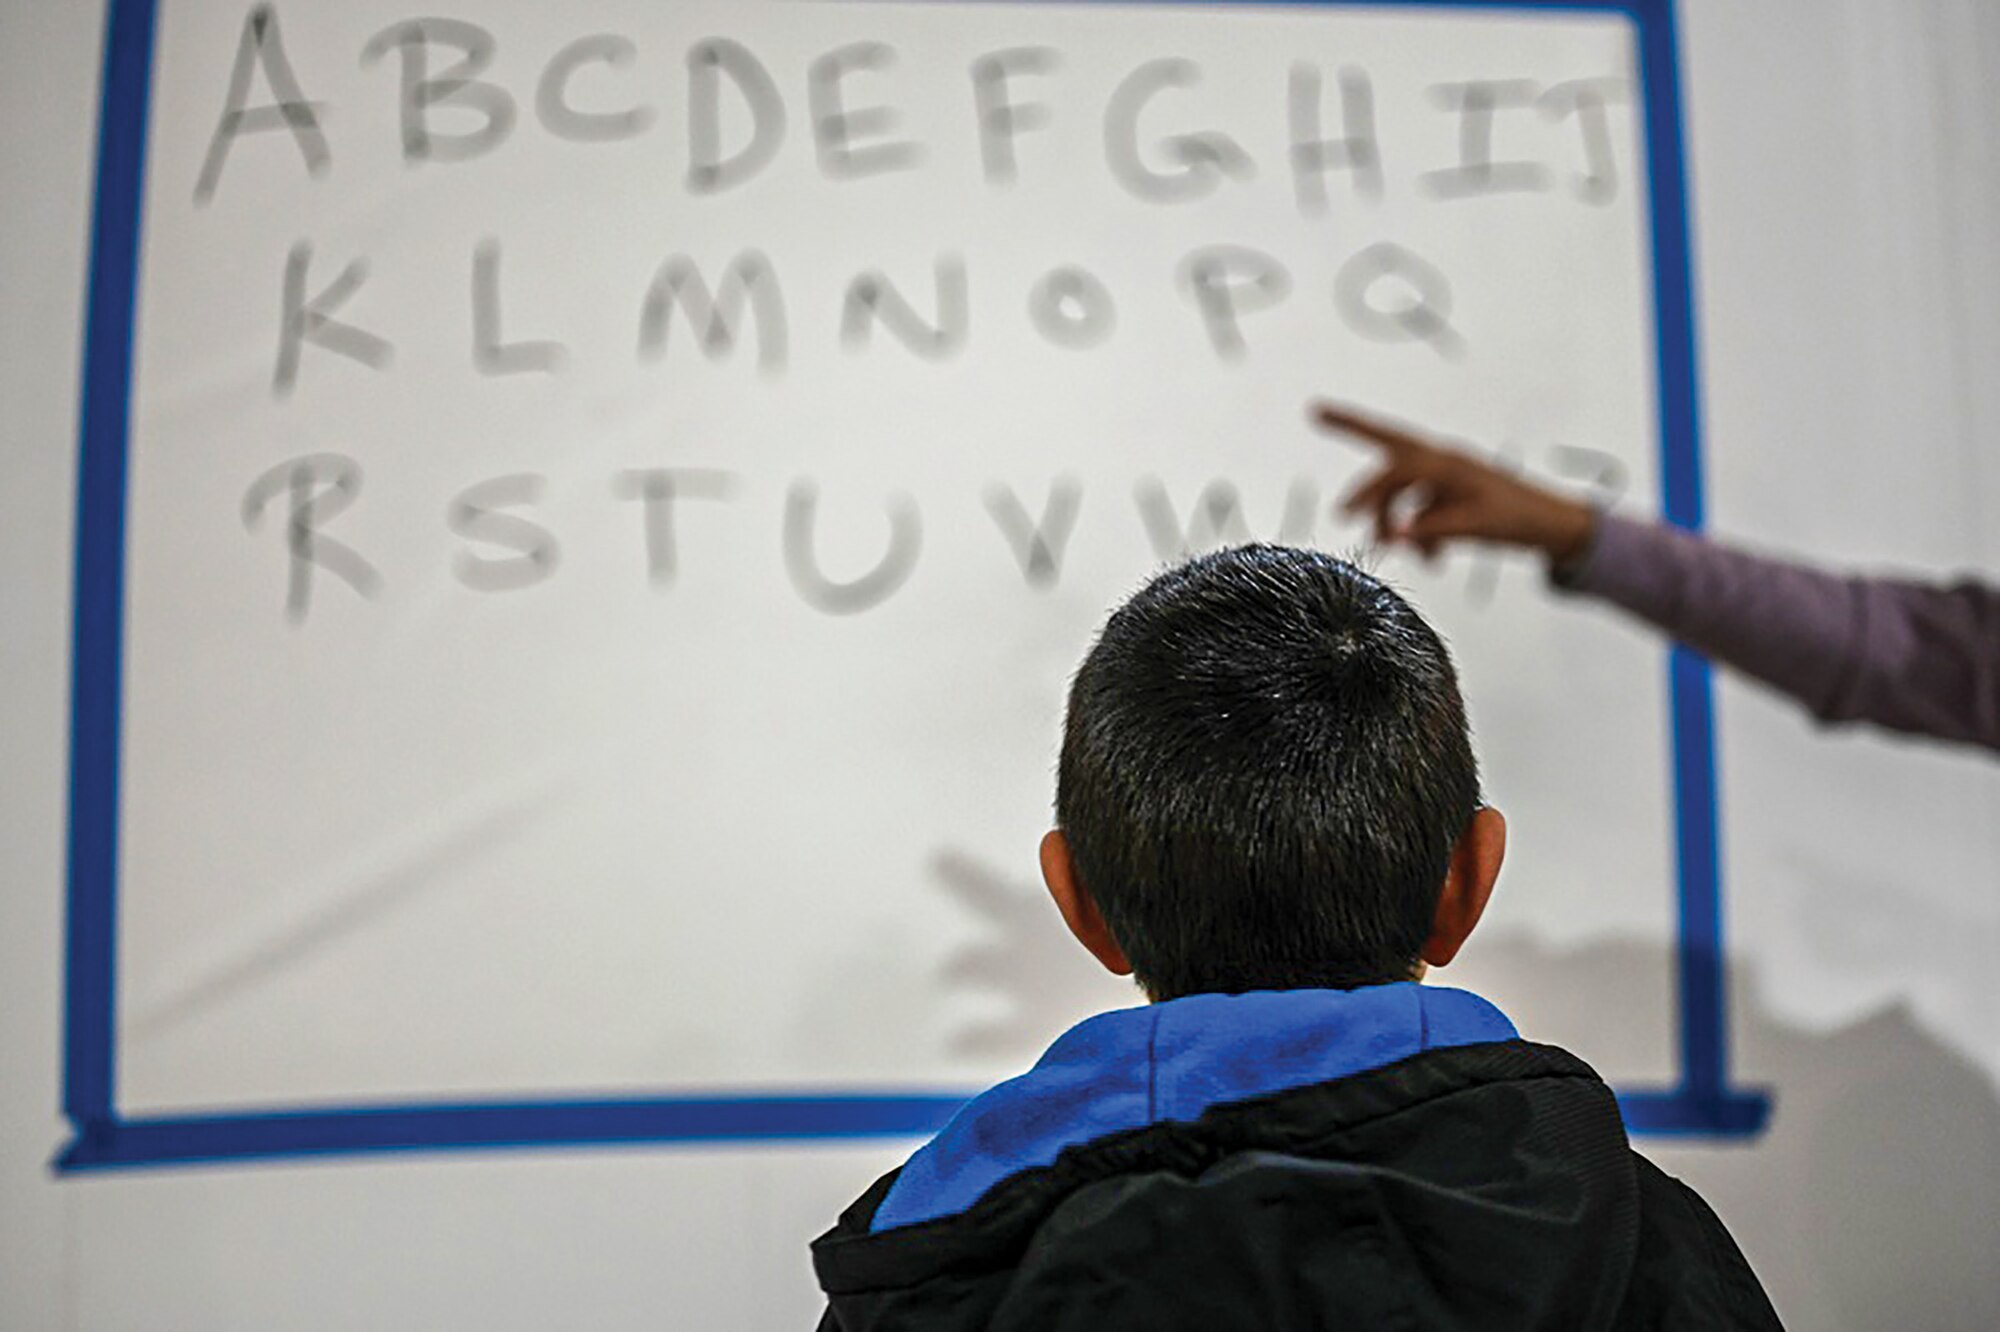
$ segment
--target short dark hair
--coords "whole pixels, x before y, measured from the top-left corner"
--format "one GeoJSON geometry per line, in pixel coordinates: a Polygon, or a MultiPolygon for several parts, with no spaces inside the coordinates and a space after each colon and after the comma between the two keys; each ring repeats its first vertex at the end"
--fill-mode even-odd
{"type": "Polygon", "coordinates": [[[1477,768],[1456,675],[1442,640],[1408,603],[1377,578],[1326,553],[1250,544],[1199,557],[1158,575],[1111,616],[1071,686],[1058,776],[1057,813],[1078,876],[1151,997],[1312,987],[1345,988],[1410,978],[1429,932],[1452,848],[1480,804],[1477,768]]]}

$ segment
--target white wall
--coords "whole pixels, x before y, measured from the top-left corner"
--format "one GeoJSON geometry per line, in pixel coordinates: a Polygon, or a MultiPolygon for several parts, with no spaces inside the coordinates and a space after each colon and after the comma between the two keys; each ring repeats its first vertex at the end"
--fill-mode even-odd
{"type": "MultiPolygon", "coordinates": [[[[62,820],[75,387],[95,108],[100,6],[0,4],[0,468],[0,1039],[0,1326],[4,1329],[799,1326],[815,1313],[803,1243],[902,1147],[647,1150],[386,1160],[53,1179],[45,1161],[63,1133],[58,1104],[62,820]]],[[[1990,247],[2000,209],[2000,150],[1980,86],[2000,72],[2000,15],[1973,0],[1688,0],[1684,20],[1708,415],[1711,521],[1718,530],[1865,565],[2000,570],[2000,522],[1974,498],[1993,489],[1982,441],[2000,438],[2000,261],[1990,247]],[[1844,440],[1839,468],[1815,466],[1819,440],[1844,440]]],[[[1988,963],[2000,936],[2000,774],[1989,760],[1859,737],[1823,735],[1750,689],[1722,689],[1720,756],[1740,1078],[1775,1089],[1774,1127],[1754,1147],[1653,1147],[1654,1156],[1701,1188],[1735,1230],[1793,1327],[1962,1329],[2000,1325],[2000,1280],[1989,1271],[2000,1212],[2000,1057],[1973,1034],[2000,1012],[2000,985],[1988,963]],[[1940,864],[1921,833],[1929,821],[1988,828],[1995,854],[1983,865],[1940,864]]],[[[1557,952],[1529,938],[1485,940],[1496,959],[1572,970],[1580,988],[1663,965],[1646,949],[1557,952]]],[[[1607,1040],[1628,1014],[1601,1014],[1607,1040]]]]}
{"type": "MultiPolygon", "coordinates": [[[[2000,67],[2000,13],[1979,3],[1761,2],[1688,4],[1685,25],[1702,297],[1712,526],[1861,567],[2000,571],[2000,514],[1972,498],[2000,439],[2000,387],[1983,367],[2000,350],[1999,139],[1980,90],[2000,67]],[[1835,468],[1814,466],[1820,441],[1866,442],[1835,468]]],[[[1990,961],[2000,940],[2000,772],[1991,760],[1818,732],[1752,689],[1724,685],[1720,701],[1726,883],[1739,978],[1735,1011],[1741,1076],[1778,1089],[1774,1128],[1751,1152],[1655,1150],[1655,1158],[1699,1187],[1739,1233],[1791,1326],[1982,1328],[2000,1322],[2000,1283],[1989,1260],[2000,1225],[2000,1113],[1991,1054],[1937,1038],[1936,1014],[1966,1013],[1991,1034],[2000,996],[1990,961]],[[1922,808],[1958,827],[1987,829],[1985,863],[1940,874],[1910,812],[1922,808]]]]}

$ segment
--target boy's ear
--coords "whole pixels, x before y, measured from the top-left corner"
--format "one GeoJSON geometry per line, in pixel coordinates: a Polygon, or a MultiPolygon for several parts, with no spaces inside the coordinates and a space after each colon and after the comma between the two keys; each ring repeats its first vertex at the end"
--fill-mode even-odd
{"type": "Polygon", "coordinates": [[[1040,862],[1045,883],[1069,931],[1102,965],[1115,975],[1128,976],[1133,969],[1088,892],[1076,875],[1066,838],[1060,829],[1047,832],[1040,843],[1040,862]]]}
{"type": "Polygon", "coordinates": [[[1444,966],[1454,958],[1479,921],[1488,902],[1504,858],[1507,823],[1498,810],[1484,806],[1474,813],[1452,850],[1431,931],[1418,957],[1429,966],[1444,966]]]}

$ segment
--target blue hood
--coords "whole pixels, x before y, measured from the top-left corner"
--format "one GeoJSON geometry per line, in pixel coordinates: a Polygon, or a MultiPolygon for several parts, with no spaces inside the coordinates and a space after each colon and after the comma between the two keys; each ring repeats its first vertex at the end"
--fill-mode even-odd
{"type": "Polygon", "coordinates": [[[1022,1170],[1052,1164],[1063,1148],[1163,1121],[1196,1119],[1209,1107],[1370,1071],[1427,1050],[1518,1038],[1514,1027],[1495,1007],[1468,992],[1404,982],[1349,990],[1297,990],[1197,995],[1091,1017],[1064,1033],[1028,1073],[998,1085],[966,1104],[938,1135],[910,1159],[876,1212],[870,1229],[880,1231],[962,1212],[996,1184],[1022,1170]]]}

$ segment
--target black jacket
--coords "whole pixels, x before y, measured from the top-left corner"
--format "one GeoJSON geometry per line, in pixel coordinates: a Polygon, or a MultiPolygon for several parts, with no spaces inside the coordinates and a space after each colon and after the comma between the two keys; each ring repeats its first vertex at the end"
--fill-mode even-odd
{"type": "Polygon", "coordinates": [[[1362,1329],[1776,1329],[1778,1319],[1731,1236],[1697,1194],[1631,1151],[1612,1093],[1586,1064],[1560,1049],[1514,1040],[1428,1051],[1376,1070],[1210,1108],[1197,1119],[1124,1131],[1064,1150],[1054,1164],[1014,1174],[959,1214],[870,1234],[869,1224],[896,1173],[877,1181],[812,1248],[816,1271],[830,1302],[820,1332],[1065,1332],[1362,1329]]]}

